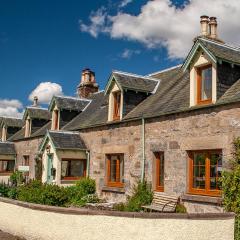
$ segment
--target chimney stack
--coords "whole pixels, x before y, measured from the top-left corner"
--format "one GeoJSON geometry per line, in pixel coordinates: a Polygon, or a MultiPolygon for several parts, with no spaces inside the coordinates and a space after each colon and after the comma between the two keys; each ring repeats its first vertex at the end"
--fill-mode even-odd
{"type": "Polygon", "coordinates": [[[36,96],[34,96],[33,105],[35,107],[39,106],[38,105],[38,97],[36,96]]]}
{"type": "Polygon", "coordinates": [[[210,31],[210,35],[209,37],[213,39],[217,39],[217,24],[218,26],[217,22],[217,18],[215,17],[210,17],[209,27],[210,31]]]}
{"type": "Polygon", "coordinates": [[[80,98],[87,98],[93,93],[98,92],[99,88],[98,84],[96,83],[95,74],[95,73],[88,68],[82,69],[81,82],[77,88],[77,91],[80,98]]]}
{"type": "Polygon", "coordinates": [[[200,19],[201,29],[201,36],[207,37],[209,34],[209,17],[205,15],[204,15],[200,17],[201,21],[200,19]]]}

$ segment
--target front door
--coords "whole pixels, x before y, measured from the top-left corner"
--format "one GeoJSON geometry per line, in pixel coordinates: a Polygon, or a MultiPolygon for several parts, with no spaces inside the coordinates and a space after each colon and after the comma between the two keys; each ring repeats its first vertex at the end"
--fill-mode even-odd
{"type": "Polygon", "coordinates": [[[156,181],[156,191],[160,191],[163,192],[164,190],[164,153],[162,152],[157,152],[159,153],[155,153],[156,161],[156,178],[155,183],[156,181]]]}
{"type": "Polygon", "coordinates": [[[53,179],[52,173],[53,163],[53,155],[49,154],[48,156],[47,167],[47,183],[52,183],[53,179]]]}

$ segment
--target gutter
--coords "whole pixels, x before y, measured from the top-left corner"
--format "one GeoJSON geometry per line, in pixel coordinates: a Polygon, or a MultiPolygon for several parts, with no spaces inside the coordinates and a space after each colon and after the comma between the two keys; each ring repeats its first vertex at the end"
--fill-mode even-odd
{"type": "Polygon", "coordinates": [[[145,174],[145,120],[142,116],[142,160],[141,175],[141,180],[142,184],[144,182],[145,174]]]}
{"type": "Polygon", "coordinates": [[[88,178],[90,175],[90,151],[86,151],[87,157],[87,161],[86,174],[88,178]]]}

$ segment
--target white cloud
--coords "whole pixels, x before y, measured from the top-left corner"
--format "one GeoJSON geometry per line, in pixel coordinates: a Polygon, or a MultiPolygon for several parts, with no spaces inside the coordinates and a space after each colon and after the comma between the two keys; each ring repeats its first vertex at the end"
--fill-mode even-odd
{"type": "Polygon", "coordinates": [[[126,6],[132,2],[134,0],[124,0],[120,3],[119,8],[122,8],[126,6]]]}
{"type": "Polygon", "coordinates": [[[108,18],[107,11],[106,13],[106,8],[102,7],[95,12],[91,12],[89,19],[90,21],[90,25],[88,25],[84,24],[81,20],[79,21],[80,25],[80,29],[82,32],[86,32],[90,34],[92,36],[96,38],[100,32],[108,32],[107,22],[108,18]]]}
{"type": "Polygon", "coordinates": [[[142,51],[138,50],[124,49],[124,50],[121,55],[122,58],[129,59],[134,55],[137,55],[141,53],[141,52],[142,51]]]}
{"type": "Polygon", "coordinates": [[[45,104],[49,103],[54,95],[63,95],[62,87],[59,84],[50,82],[42,82],[35,88],[29,96],[29,100],[32,101],[33,101],[34,97],[37,96],[39,101],[39,103],[41,103],[45,104]]]}
{"type": "Polygon", "coordinates": [[[0,99],[0,116],[15,117],[19,118],[22,117],[22,110],[23,106],[21,102],[20,101],[15,99],[11,100],[7,99],[0,99]]]}
{"type": "MultiPolygon", "coordinates": [[[[111,38],[120,39],[126,39],[132,41],[137,41],[142,43],[149,48],[159,48],[163,47],[167,48],[168,52],[170,58],[184,58],[191,47],[193,38],[200,34],[200,30],[199,17],[202,15],[216,16],[218,18],[219,26],[219,37],[228,42],[235,43],[240,43],[239,19],[240,13],[240,7],[239,0],[233,0],[229,1],[223,0],[192,0],[183,7],[178,9],[170,0],[155,0],[153,1],[149,1],[144,5],[142,6],[141,11],[138,15],[133,15],[122,12],[117,13],[115,16],[110,16],[104,11],[103,15],[105,20],[101,22],[101,25],[96,32],[95,37],[101,32],[109,34],[111,38]]],[[[94,28],[94,22],[91,22],[90,25],[83,25],[89,29],[94,28]]]]}

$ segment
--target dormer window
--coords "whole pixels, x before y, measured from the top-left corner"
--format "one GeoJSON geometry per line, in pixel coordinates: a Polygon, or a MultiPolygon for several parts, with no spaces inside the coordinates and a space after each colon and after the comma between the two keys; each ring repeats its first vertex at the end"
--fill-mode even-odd
{"type": "Polygon", "coordinates": [[[25,137],[30,137],[31,133],[31,119],[29,118],[26,119],[25,132],[25,137]]]}
{"type": "Polygon", "coordinates": [[[59,110],[55,109],[52,114],[53,114],[52,121],[52,130],[59,130],[59,110]]]}
{"type": "Polygon", "coordinates": [[[115,92],[113,94],[114,103],[113,106],[113,120],[120,120],[120,112],[121,96],[121,92],[119,91],[115,92]]]}
{"type": "Polygon", "coordinates": [[[212,65],[208,65],[206,66],[197,68],[197,103],[200,104],[204,104],[211,103],[212,101],[212,65]]]}

